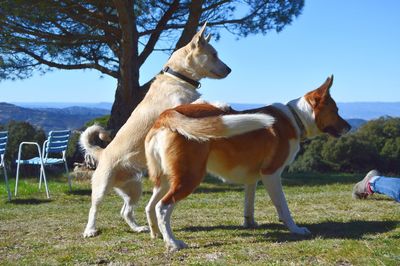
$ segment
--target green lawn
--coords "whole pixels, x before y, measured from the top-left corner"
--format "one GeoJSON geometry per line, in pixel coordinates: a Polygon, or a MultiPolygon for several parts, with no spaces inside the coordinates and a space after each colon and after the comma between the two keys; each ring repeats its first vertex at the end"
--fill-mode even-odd
{"type": "MultiPolygon", "coordinates": [[[[255,229],[245,229],[241,228],[243,207],[243,192],[241,186],[223,184],[213,178],[208,178],[196,192],[177,206],[172,217],[172,226],[177,237],[185,241],[191,248],[173,253],[167,253],[162,240],[151,240],[148,233],[132,233],[119,215],[122,200],[113,193],[106,197],[100,211],[97,224],[101,232],[97,237],[86,239],[82,238],[82,233],[85,226],[90,202],[90,182],[73,182],[73,192],[69,194],[66,179],[49,181],[51,200],[46,200],[44,191],[38,192],[36,179],[22,179],[19,197],[7,204],[4,183],[0,183],[0,264],[7,265],[67,264],[160,265],[170,264],[229,265],[353,265],[400,265],[400,205],[385,197],[375,195],[368,200],[356,201],[351,198],[351,190],[353,183],[363,176],[357,175],[291,175],[284,178],[284,187],[290,208],[295,220],[299,225],[308,227],[313,235],[306,237],[292,235],[278,222],[276,213],[262,186],[258,186],[255,217],[260,226],[255,229]]],[[[136,211],[139,224],[145,224],[144,208],[150,196],[151,184],[146,178],[143,197],[136,211]]],[[[14,187],[14,178],[10,185],[14,187]]]]}

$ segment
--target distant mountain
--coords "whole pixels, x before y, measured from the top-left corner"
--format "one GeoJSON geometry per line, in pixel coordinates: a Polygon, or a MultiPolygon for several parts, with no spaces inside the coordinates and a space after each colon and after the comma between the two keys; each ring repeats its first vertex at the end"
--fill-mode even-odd
{"type": "Polygon", "coordinates": [[[344,117],[348,119],[353,118],[357,118],[367,120],[375,119],[383,116],[400,117],[400,102],[354,102],[352,103],[338,103],[340,114],[344,117]]]}
{"type": "Polygon", "coordinates": [[[52,113],[68,115],[80,115],[87,116],[87,115],[96,117],[101,116],[107,114],[109,114],[109,110],[105,109],[96,108],[92,108],[79,106],[71,106],[73,107],[59,108],[29,108],[31,109],[52,113]]]}
{"type": "Polygon", "coordinates": [[[364,124],[368,122],[367,120],[359,119],[346,119],[349,124],[350,124],[352,128],[351,130],[354,131],[361,127],[364,124]]]}
{"type": "Polygon", "coordinates": [[[58,109],[62,108],[73,107],[80,106],[78,107],[95,108],[102,109],[111,110],[112,104],[113,103],[107,102],[92,103],[76,102],[13,102],[10,104],[13,104],[21,107],[37,109],[40,108],[54,108],[58,109]]]}
{"type": "MultiPolygon", "coordinates": [[[[400,117],[400,102],[356,102],[352,103],[338,103],[339,113],[346,119],[356,119],[367,120],[376,119],[383,116],[400,117]]],[[[256,108],[263,106],[262,104],[247,104],[231,103],[232,107],[236,109],[241,110],[256,108]]]]}
{"type": "MultiPolygon", "coordinates": [[[[0,103],[0,125],[12,120],[26,121],[32,124],[43,128],[47,131],[52,130],[69,128],[74,129],[82,127],[88,120],[110,113],[112,103],[107,102],[95,103],[26,103],[12,104],[0,103]]],[[[369,120],[385,116],[400,117],[400,102],[387,103],[381,102],[356,102],[354,103],[338,103],[339,111],[342,116],[352,125],[353,129],[356,129],[369,120]]],[[[233,109],[242,110],[257,108],[265,105],[263,104],[253,104],[231,103],[233,109]]]]}
{"type": "MultiPolygon", "coordinates": [[[[351,103],[338,103],[340,113],[344,118],[349,119],[358,119],[369,120],[378,118],[384,116],[400,117],[400,102],[353,102],[351,103]]],[[[83,107],[88,108],[95,108],[102,109],[111,110],[112,103],[108,102],[92,103],[45,103],[47,102],[37,103],[21,102],[19,103],[12,103],[18,106],[29,108],[39,109],[46,108],[65,108],[75,106],[83,107]]],[[[256,108],[266,105],[267,104],[254,104],[234,103],[230,103],[234,109],[241,110],[256,108]]]]}
{"type": "Polygon", "coordinates": [[[88,121],[94,118],[108,114],[109,114],[109,110],[97,108],[89,108],[78,106],[74,106],[60,109],[54,108],[26,108],[7,103],[0,103],[0,124],[5,124],[12,120],[29,122],[31,124],[42,128],[47,132],[52,130],[69,129],[79,129],[88,121]]]}

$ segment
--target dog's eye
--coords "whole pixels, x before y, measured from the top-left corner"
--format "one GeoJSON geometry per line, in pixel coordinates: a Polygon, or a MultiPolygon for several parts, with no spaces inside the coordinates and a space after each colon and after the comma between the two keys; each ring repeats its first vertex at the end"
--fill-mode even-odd
{"type": "Polygon", "coordinates": [[[218,54],[217,53],[213,53],[212,57],[213,56],[215,58],[219,57],[218,56],[218,54]]]}

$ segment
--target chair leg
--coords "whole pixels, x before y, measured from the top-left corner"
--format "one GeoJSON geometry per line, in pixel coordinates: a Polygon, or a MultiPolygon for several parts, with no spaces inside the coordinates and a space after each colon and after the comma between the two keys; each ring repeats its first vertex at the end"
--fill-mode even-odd
{"type": "Polygon", "coordinates": [[[11,201],[11,193],[8,181],[7,172],[5,166],[3,166],[5,180],[5,184],[7,191],[8,197],[8,201],[11,201]]]}
{"type": "MultiPolygon", "coordinates": [[[[16,177],[15,190],[15,196],[17,196],[18,188],[19,173],[20,165],[19,160],[18,160],[16,173],[16,177]]],[[[19,157],[18,159],[20,159],[19,157]]]]}
{"type": "Polygon", "coordinates": [[[69,175],[69,170],[67,164],[67,163],[68,162],[64,161],[65,168],[68,180],[69,190],[71,193],[72,189],[72,178],[70,174],[69,175]]]}
{"type": "Polygon", "coordinates": [[[42,172],[42,168],[40,168],[40,172],[39,183],[39,191],[41,188],[42,180],[43,176],[42,172]]]}
{"type": "Polygon", "coordinates": [[[42,174],[43,172],[43,178],[45,186],[46,192],[47,199],[48,198],[50,198],[48,187],[46,178],[44,166],[42,164],[41,169],[42,174]]]}

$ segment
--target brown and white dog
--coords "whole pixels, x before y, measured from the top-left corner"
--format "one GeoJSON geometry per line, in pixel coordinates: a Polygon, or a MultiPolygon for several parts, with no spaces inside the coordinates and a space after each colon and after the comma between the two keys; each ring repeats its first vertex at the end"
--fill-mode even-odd
{"type": "Polygon", "coordinates": [[[104,149],[94,144],[92,140],[102,137],[106,132],[99,126],[89,127],[81,136],[80,142],[85,151],[96,159],[98,165],[92,177],[92,202],[87,225],[83,234],[85,238],[96,235],[95,221],[98,207],[105,194],[112,188],[123,198],[124,204],[121,210],[121,214],[132,230],[138,232],[147,230],[146,226],[138,226],[134,219],[133,208],[135,203],[139,200],[142,190],[141,178],[142,172],[146,167],[144,144],[145,137],[155,121],[164,110],[183,104],[187,104],[199,99],[200,95],[197,91],[200,79],[204,78],[223,79],[231,72],[230,68],[219,59],[216,50],[209,44],[210,36],[204,37],[205,26],[195,35],[189,44],[173,53],[164,68],[164,72],[156,76],[145,97],[132,113],[130,117],[108,146],[104,149]]]}
{"type": "Polygon", "coordinates": [[[300,147],[300,143],[303,138],[309,138],[325,132],[337,138],[350,130],[350,125],[338,115],[338,109],[329,92],[334,77],[329,77],[321,87],[306,94],[302,97],[291,101],[287,105],[277,104],[257,109],[240,112],[207,104],[184,105],[163,112],[146,137],[146,155],[150,177],[154,184],[153,194],[146,208],[146,212],[152,239],[161,234],[168,248],[175,250],[187,247],[183,241],[175,239],[170,226],[171,213],[176,203],[191,194],[200,183],[207,171],[228,181],[245,185],[244,227],[255,227],[254,214],[254,200],[257,181],[261,179],[277,211],[279,218],[291,232],[298,234],[310,234],[307,228],[297,226],[291,216],[281,185],[281,174],[285,167],[293,161],[300,147]],[[254,121],[264,119],[264,126],[254,121]]]}

